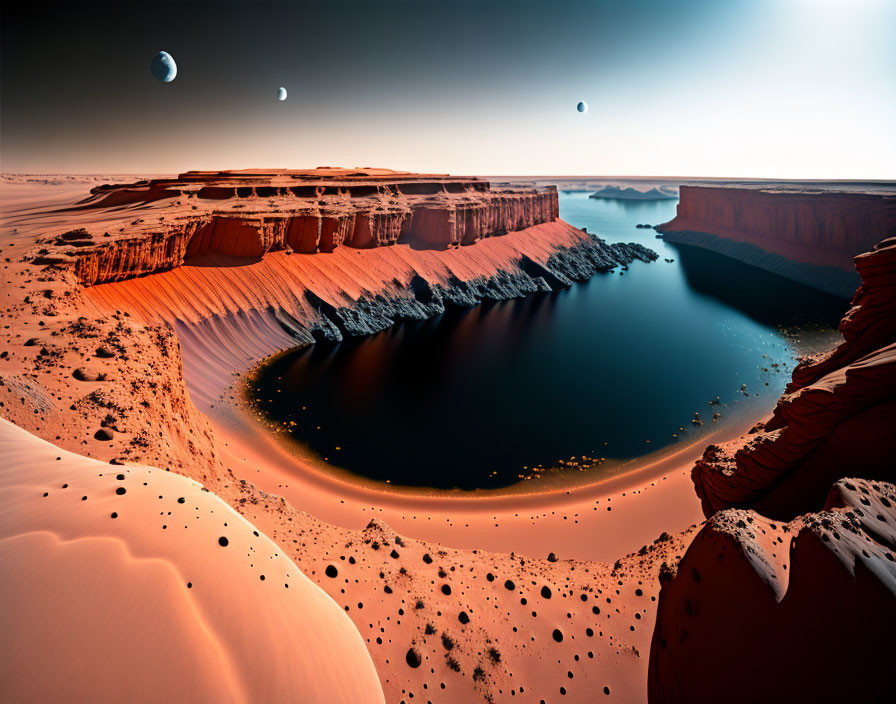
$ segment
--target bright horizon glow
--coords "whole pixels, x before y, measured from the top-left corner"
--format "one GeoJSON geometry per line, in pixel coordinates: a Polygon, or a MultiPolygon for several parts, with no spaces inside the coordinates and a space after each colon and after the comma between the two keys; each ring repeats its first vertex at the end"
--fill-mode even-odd
{"type": "Polygon", "coordinates": [[[496,4],[372,2],[356,6],[355,18],[322,14],[314,23],[329,54],[287,40],[286,4],[276,12],[251,9],[253,23],[271,30],[262,43],[253,43],[254,26],[239,34],[246,17],[221,14],[224,30],[249,43],[238,57],[224,42],[187,39],[172,21],[146,27],[144,35],[111,40],[108,65],[93,66],[97,83],[64,81],[51,62],[29,67],[41,47],[15,36],[5,17],[3,65],[2,171],[40,173],[174,173],[193,169],[312,168],[319,165],[372,166],[422,172],[518,175],[588,175],[819,179],[896,179],[896,3],[879,0],[686,0],[665,3],[643,0],[616,6],[570,0],[550,5],[521,0],[500,7],[496,4]],[[147,65],[160,46],[178,60],[178,79],[167,85],[152,80],[147,65]],[[377,21],[384,35],[375,47],[361,41],[377,21]],[[269,100],[278,85],[290,85],[290,101],[269,100]],[[446,36],[420,36],[420,27],[441,26],[446,36]],[[576,112],[580,99],[588,104],[588,112],[576,112]]]}

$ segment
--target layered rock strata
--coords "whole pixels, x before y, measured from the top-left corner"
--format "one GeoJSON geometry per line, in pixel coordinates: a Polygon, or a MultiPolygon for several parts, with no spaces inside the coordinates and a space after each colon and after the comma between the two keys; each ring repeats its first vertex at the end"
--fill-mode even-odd
{"type": "Polygon", "coordinates": [[[882,239],[896,234],[896,195],[821,191],[817,192],[776,189],[769,187],[727,187],[681,186],[677,215],[673,220],[658,227],[666,240],[710,249],[838,296],[849,298],[860,281],[852,265],[853,257],[869,249],[882,239]]]}
{"type": "Polygon", "coordinates": [[[840,326],[845,341],[833,351],[804,361],[793,372],[793,379],[770,418],[758,424],[749,434],[732,442],[709,446],[691,474],[707,515],[727,507],[752,507],[781,520],[818,508],[830,484],[848,471],[870,478],[896,481],[896,294],[896,239],[890,239],[855,260],[863,282],[840,326]]]}
{"type": "Polygon", "coordinates": [[[304,253],[331,252],[340,245],[361,248],[386,247],[403,241],[414,247],[444,249],[554,221],[559,217],[556,187],[492,190],[489,183],[478,179],[375,170],[318,169],[311,171],[262,171],[188,172],[175,179],[156,179],[124,185],[99,186],[91,190],[91,196],[69,212],[69,229],[46,238],[37,262],[72,267],[82,285],[90,285],[127,279],[182,266],[186,260],[212,255],[257,259],[268,252],[283,250],[304,253]]]}
{"type": "Polygon", "coordinates": [[[888,701],[892,696],[892,635],[896,630],[896,486],[860,479],[843,479],[834,485],[822,510],[781,525],[751,511],[729,509],[714,515],[697,535],[676,568],[662,570],[656,625],[651,646],[648,695],[653,704],[680,702],[888,701]]]}

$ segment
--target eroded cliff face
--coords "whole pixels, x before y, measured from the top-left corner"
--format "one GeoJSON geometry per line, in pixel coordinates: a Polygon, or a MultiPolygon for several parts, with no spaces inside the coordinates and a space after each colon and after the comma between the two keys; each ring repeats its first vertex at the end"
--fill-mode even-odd
{"type": "Polygon", "coordinates": [[[896,341],[896,237],[881,242],[870,251],[855,257],[855,267],[861,277],[861,284],[855,293],[849,310],[841,321],[839,329],[845,341],[831,352],[803,360],[795,369],[788,391],[794,391],[813,383],[822,377],[896,341]]]}
{"type": "Polygon", "coordinates": [[[896,626],[896,486],[860,479],[844,479],[834,485],[822,510],[781,525],[752,511],[727,510],[714,515],[696,537],[676,568],[662,572],[656,625],[651,646],[648,691],[652,704],[676,702],[887,701],[892,695],[892,636],[896,626]]]}
{"type": "Polygon", "coordinates": [[[830,484],[848,471],[865,477],[896,481],[896,357],[896,239],[889,239],[855,260],[863,281],[840,327],[845,341],[832,352],[805,360],[794,371],[792,380],[770,419],[758,424],[748,435],[728,443],[709,446],[691,473],[707,516],[726,507],[755,508],[778,519],[788,519],[819,506],[830,484]]]}
{"type": "Polygon", "coordinates": [[[896,629],[896,393],[896,239],[888,239],[855,260],[863,281],[841,326],[845,341],[835,350],[801,362],[772,416],[738,440],[709,447],[692,470],[694,485],[709,519],[678,564],[662,571],[657,617],[651,648],[648,685],[650,702],[887,701],[892,695],[890,634],[896,629]]]}
{"type": "Polygon", "coordinates": [[[878,241],[896,234],[896,195],[825,192],[816,193],[764,188],[748,188],[681,186],[677,217],[658,228],[667,241],[704,247],[836,295],[849,299],[859,282],[851,261],[858,254],[872,248],[878,241]]]}
{"type": "Polygon", "coordinates": [[[320,169],[312,171],[189,172],[174,179],[160,179],[119,186],[99,186],[91,191],[92,196],[68,212],[67,222],[81,226],[45,237],[35,262],[72,268],[81,284],[88,285],[118,281],[178,267],[191,258],[216,256],[258,259],[268,252],[282,250],[304,253],[331,252],[340,245],[358,248],[385,247],[404,241],[414,247],[444,249],[554,221],[559,213],[556,187],[492,191],[490,184],[477,179],[376,170],[355,171],[320,169]]]}

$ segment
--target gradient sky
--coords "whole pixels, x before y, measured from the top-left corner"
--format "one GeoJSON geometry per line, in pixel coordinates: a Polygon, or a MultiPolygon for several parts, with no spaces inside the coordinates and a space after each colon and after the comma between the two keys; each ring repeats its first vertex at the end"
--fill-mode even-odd
{"type": "Polygon", "coordinates": [[[563,0],[302,2],[155,1],[51,2],[3,2],[0,89],[0,168],[5,172],[94,172],[171,173],[185,170],[258,167],[371,166],[454,173],[650,175],[896,179],[896,0],[563,0]],[[167,85],[154,80],[148,66],[159,49],[171,52],[178,64],[177,80],[167,85]],[[287,102],[275,100],[280,84],[290,92],[287,102]],[[574,110],[579,99],[591,106],[584,116],[574,110]]]}

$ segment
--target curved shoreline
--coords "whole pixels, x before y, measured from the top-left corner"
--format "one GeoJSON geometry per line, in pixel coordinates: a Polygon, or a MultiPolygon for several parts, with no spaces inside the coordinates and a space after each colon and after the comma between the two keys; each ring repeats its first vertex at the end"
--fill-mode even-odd
{"type": "Polygon", "coordinates": [[[321,470],[291,451],[257,420],[244,401],[223,403],[206,412],[219,438],[227,462],[259,489],[329,523],[351,529],[363,528],[372,518],[383,521],[400,534],[461,549],[480,549],[496,552],[510,552],[541,559],[549,552],[557,552],[562,558],[610,561],[652,542],[661,533],[682,531],[704,520],[689,471],[708,443],[730,441],[746,432],[759,418],[751,413],[714,432],[625,464],[632,468],[581,486],[512,494],[459,495],[410,493],[375,488],[362,482],[347,480],[321,470]],[[559,529],[564,532],[563,550],[558,550],[554,540],[559,529]]]}
{"type": "Polygon", "coordinates": [[[91,287],[86,294],[102,310],[119,305],[139,315],[174,321],[181,348],[185,381],[193,401],[212,423],[228,467],[266,493],[280,496],[297,508],[333,525],[354,529],[363,528],[373,516],[384,521],[400,534],[455,547],[517,553],[539,558],[558,548],[552,538],[558,530],[567,533],[569,520],[558,513],[571,514],[571,522],[583,528],[564,544],[568,558],[613,560],[648,543],[661,533],[681,531],[704,520],[690,477],[690,469],[708,443],[737,438],[772,408],[746,413],[723,429],[622,464],[625,469],[583,485],[515,493],[451,495],[377,488],[375,484],[321,470],[280,445],[240,401],[239,385],[260,362],[297,344],[290,328],[297,319],[284,319],[271,304],[278,304],[290,315],[300,316],[302,290],[317,290],[335,303],[378,291],[389,300],[403,294],[390,283],[399,270],[403,279],[424,271],[432,282],[463,271],[465,281],[478,276],[500,277],[502,271],[514,271],[520,256],[545,261],[555,251],[574,248],[587,236],[563,222],[560,228],[539,226],[454,251],[442,252],[413,251],[401,246],[300,259],[301,255],[268,254],[262,261],[237,269],[180,268],[151,277],[91,287]],[[362,257],[375,275],[366,274],[360,285],[354,279],[362,257]],[[291,303],[273,283],[294,285],[291,303]],[[228,285],[226,298],[217,297],[215,285],[228,285]],[[271,300],[255,298],[261,290],[271,300]],[[189,300],[178,297],[190,290],[189,300]]]}
{"type": "MultiPolygon", "coordinates": [[[[577,471],[560,463],[542,468],[537,476],[531,475],[504,486],[468,489],[401,483],[369,477],[362,472],[356,472],[315,451],[303,438],[282,427],[279,420],[258,403],[254,396],[260,390],[252,389],[260,375],[265,374],[266,368],[292,353],[310,349],[308,345],[300,345],[270,354],[239,375],[224,395],[226,400],[204,409],[207,415],[224,418],[235,413],[259,435],[263,435],[303,471],[314,473],[336,486],[360,487],[375,496],[398,496],[417,501],[432,501],[443,499],[454,502],[496,500],[520,501],[520,505],[527,504],[522,498],[537,495],[558,497],[571,492],[580,493],[589,487],[623,485],[622,476],[638,474],[641,468],[664,462],[683,454],[694,444],[705,445],[741,435],[761,418],[771,413],[779,393],[771,392],[726,403],[723,418],[701,427],[692,426],[687,418],[682,417],[682,424],[688,427],[676,430],[677,439],[644,454],[630,457],[611,457],[591,467],[577,471]]],[[[789,345],[791,357],[798,353],[784,335],[780,338],[789,345]]],[[[388,463],[389,455],[385,453],[374,459],[388,463]]],[[[350,434],[350,426],[343,428],[350,434]]]]}
{"type": "Polygon", "coordinates": [[[735,409],[729,412],[728,419],[696,434],[637,457],[608,459],[606,465],[584,472],[592,478],[581,481],[564,481],[563,475],[576,475],[572,470],[559,468],[555,477],[519,482],[500,488],[467,490],[395,484],[370,478],[329,462],[293,435],[274,431],[275,423],[267,424],[254,413],[263,411],[252,403],[248,386],[259,369],[275,359],[296,349],[280,351],[258,362],[254,367],[238,376],[231,388],[236,391],[232,399],[205,411],[215,424],[241,436],[245,440],[262,438],[291,467],[321,486],[376,497],[382,503],[410,506],[425,504],[436,506],[466,504],[472,507],[488,502],[510,506],[542,507],[588,496],[601,496],[617,490],[629,489],[662,474],[659,468],[690,462],[695,448],[741,436],[758,421],[770,414],[777,396],[753,401],[748,407],[735,409]]]}

